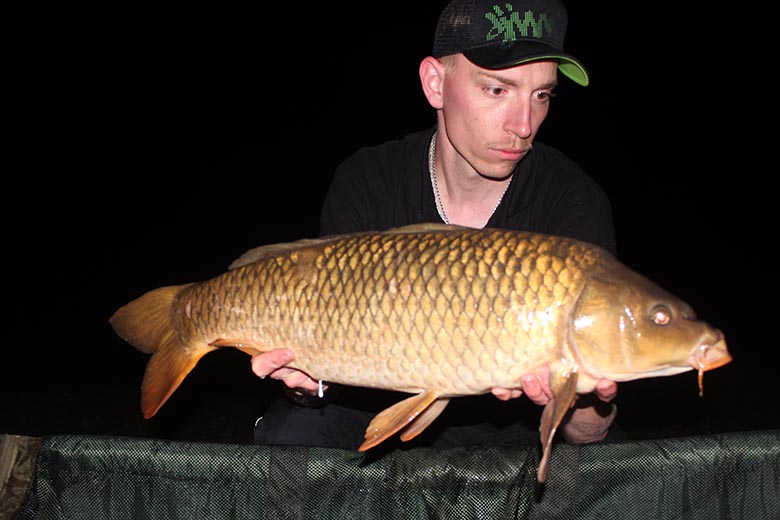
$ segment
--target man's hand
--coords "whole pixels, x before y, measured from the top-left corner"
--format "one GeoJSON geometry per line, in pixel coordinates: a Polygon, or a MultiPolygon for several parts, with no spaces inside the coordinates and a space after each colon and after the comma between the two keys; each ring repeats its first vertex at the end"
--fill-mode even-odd
{"type": "Polygon", "coordinates": [[[524,394],[534,403],[542,406],[547,404],[552,397],[552,393],[549,386],[549,369],[545,364],[537,373],[524,375],[521,379],[522,385],[522,389],[493,388],[492,392],[499,400],[506,401],[510,399],[518,398],[524,394]]]}
{"type": "MultiPolygon", "coordinates": [[[[522,383],[522,389],[493,388],[492,392],[498,399],[505,401],[522,396],[524,393],[534,403],[540,405],[546,405],[552,397],[552,393],[549,386],[549,368],[544,364],[537,373],[524,375],[521,379],[522,383]]],[[[601,401],[608,402],[612,401],[617,393],[617,383],[607,379],[598,379],[594,392],[601,401]]]]}
{"type": "MultiPolygon", "coordinates": [[[[319,391],[320,383],[310,377],[305,372],[292,368],[288,368],[285,366],[294,360],[294,353],[288,349],[275,349],[256,355],[251,358],[251,364],[253,372],[262,379],[269,376],[273,379],[282,381],[287,387],[291,389],[304,391],[310,394],[315,394],[319,391]]],[[[323,385],[323,390],[327,388],[327,385],[323,385]]]]}
{"type": "MultiPolygon", "coordinates": [[[[617,396],[617,383],[607,379],[599,379],[593,393],[583,396],[578,395],[572,404],[572,409],[561,425],[562,432],[567,441],[575,443],[585,443],[603,440],[616,416],[616,407],[610,403],[617,396]]],[[[519,397],[524,393],[534,403],[542,406],[547,404],[553,396],[549,386],[549,368],[545,365],[536,374],[526,374],[521,378],[522,389],[493,388],[492,392],[497,398],[504,401],[519,397]]]]}

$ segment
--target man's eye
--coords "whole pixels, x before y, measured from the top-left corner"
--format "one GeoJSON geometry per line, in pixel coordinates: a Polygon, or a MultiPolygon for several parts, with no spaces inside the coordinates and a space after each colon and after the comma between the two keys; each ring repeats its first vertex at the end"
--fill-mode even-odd
{"type": "Polygon", "coordinates": [[[504,94],[506,90],[500,87],[489,87],[488,89],[487,87],[488,94],[492,96],[500,96],[504,94]]]}
{"type": "Polygon", "coordinates": [[[545,91],[540,91],[542,92],[537,92],[536,95],[537,100],[542,101],[548,101],[555,97],[557,93],[545,91]]]}

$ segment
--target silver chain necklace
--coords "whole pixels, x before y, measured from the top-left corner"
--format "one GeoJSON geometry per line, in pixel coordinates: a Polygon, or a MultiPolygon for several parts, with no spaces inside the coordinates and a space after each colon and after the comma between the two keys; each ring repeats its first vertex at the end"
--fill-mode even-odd
{"type": "Polygon", "coordinates": [[[436,138],[437,134],[436,131],[433,135],[429,148],[428,161],[430,176],[435,198],[435,202],[438,214],[445,224],[449,224],[449,220],[443,207],[436,177],[435,161],[436,143],[436,138]]]}
{"type": "MultiPolygon", "coordinates": [[[[437,183],[435,163],[436,147],[436,138],[437,134],[436,131],[433,135],[429,148],[428,163],[431,182],[434,193],[437,211],[440,217],[445,224],[450,224],[449,220],[444,209],[437,183]]],[[[496,211],[508,189],[510,182],[505,186],[504,190],[498,200],[491,213],[491,217],[496,211]]]]}

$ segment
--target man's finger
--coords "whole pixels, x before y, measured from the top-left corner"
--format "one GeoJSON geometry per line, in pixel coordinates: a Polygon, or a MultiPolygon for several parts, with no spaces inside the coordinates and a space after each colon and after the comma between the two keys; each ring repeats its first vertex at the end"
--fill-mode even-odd
{"type": "Polygon", "coordinates": [[[520,397],[523,393],[522,390],[517,389],[497,388],[493,388],[491,391],[496,398],[503,401],[508,401],[508,400],[520,397]]]}
{"type": "Polygon", "coordinates": [[[264,378],[276,370],[288,364],[294,359],[294,355],[292,351],[288,349],[275,349],[251,357],[251,366],[254,373],[260,378],[264,378]]]}
{"type": "Polygon", "coordinates": [[[271,376],[272,378],[282,380],[285,385],[293,389],[303,389],[312,392],[317,391],[319,387],[319,383],[310,378],[308,375],[301,371],[293,369],[279,369],[271,376]]]}
{"type": "Polygon", "coordinates": [[[613,381],[605,379],[601,379],[597,381],[595,392],[598,397],[603,401],[608,402],[612,401],[616,396],[618,390],[617,383],[613,381]]]}
{"type": "Polygon", "coordinates": [[[531,374],[527,374],[521,378],[522,386],[522,390],[531,401],[539,405],[546,405],[549,400],[549,396],[544,391],[543,385],[538,376],[531,374]]]}

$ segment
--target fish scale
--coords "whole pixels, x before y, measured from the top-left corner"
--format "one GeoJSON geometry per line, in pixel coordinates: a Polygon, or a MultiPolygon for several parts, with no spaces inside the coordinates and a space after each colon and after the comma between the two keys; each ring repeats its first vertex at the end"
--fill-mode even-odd
{"type": "Polygon", "coordinates": [[[151,354],[142,385],[142,409],[146,418],[154,416],[205,353],[231,346],[252,355],[275,348],[290,348],[295,354],[294,366],[323,381],[406,392],[412,395],[377,415],[366,430],[365,451],[400,430],[402,440],[409,440],[425,429],[454,397],[486,393],[495,388],[521,388],[521,376],[547,368],[552,397],[543,414],[540,428],[543,450],[538,479],[545,478],[552,436],[578,393],[592,392],[599,377],[622,381],[697,370],[701,374],[731,361],[722,332],[697,319],[690,306],[623,264],[601,247],[564,237],[519,231],[425,224],[377,232],[364,232],[264,246],[248,251],[225,272],[206,281],[152,290],[117,310],[110,320],[117,334],[142,351],[151,354]]]}
{"type": "Polygon", "coordinates": [[[321,380],[351,379],[357,386],[417,389],[435,384],[446,395],[482,394],[497,384],[513,384],[530,366],[544,360],[531,351],[546,348],[544,339],[551,336],[544,327],[533,327],[522,308],[530,303],[547,307],[557,293],[559,306],[566,306],[572,295],[556,282],[563,260],[550,258],[555,246],[537,247],[535,234],[519,240],[512,231],[494,230],[472,243],[467,235],[444,241],[436,233],[380,235],[363,235],[321,247],[316,253],[302,256],[290,250],[227,272],[224,276],[188,287],[177,298],[200,306],[191,316],[188,340],[208,340],[216,337],[243,337],[268,348],[282,345],[296,350],[296,363],[321,380]],[[498,362],[507,358],[522,359],[526,362],[508,371],[498,362]],[[374,374],[379,369],[387,376],[378,382],[374,374]],[[516,266],[515,259],[524,254],[525,261],[516,266]],[[325,320],[319,318],[325,309],[329,311],[325,320]],[[231,313],[230,309],[245,309],[243,313],[231,313]],[[518,343],[529,345],[518,352],[518,343]]]}

